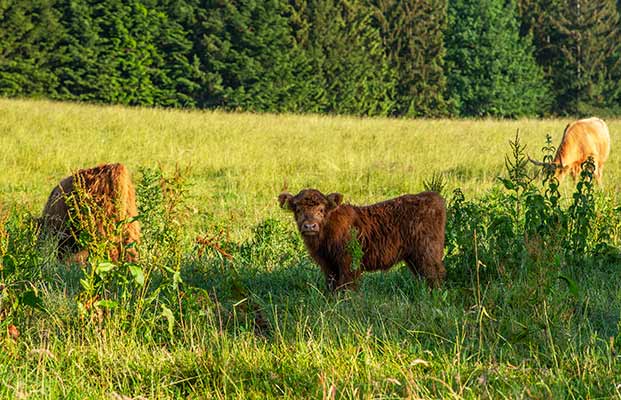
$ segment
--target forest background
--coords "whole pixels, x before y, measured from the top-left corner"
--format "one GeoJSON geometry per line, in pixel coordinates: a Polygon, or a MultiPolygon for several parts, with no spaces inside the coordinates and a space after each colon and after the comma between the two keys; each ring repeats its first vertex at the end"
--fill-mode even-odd
{"type": "Polygon", "coordinates": [[[433,117],[507,117],[565,115],[621,115],[621,1],[551,0],[415,0],[264,0],[260,1],[212,0],[0,0],[0,95],[7,97],[31,97],[113,104],[273,112],[322,113],[379,116],[433,117]]]}

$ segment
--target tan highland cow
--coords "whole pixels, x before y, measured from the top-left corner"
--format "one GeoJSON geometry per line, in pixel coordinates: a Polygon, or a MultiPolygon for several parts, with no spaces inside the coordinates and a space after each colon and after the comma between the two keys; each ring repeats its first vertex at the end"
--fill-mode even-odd
{"type": "Polygon", "coordinates": [[[387,270],[400,261],[404,261],[415,275],[423,275],[430,287],[436,287],[440,285],[446,274],[442,259],[444,247],[445,235],[446,211],[444,201],[441,196],[434,192],[426,192],[414,195],[406,195],[368,206],[356,206],[342,203],[343,195],[336,193],[325,195],[314,189],[306,189],[294,196],[289,193],[280,193],[279,198],[280,206],[293,212],[300,233],[311,256],[319,265],[325,276],[328,289],[333,290],[355,285],[355,281],[362,271],[387,270]],[[352,268],[352,232],[357,235],[356,239],[362,252],[360,264],[356,269],[352,268]]]}
{"type": "Polygon", "coordinates": [[[604,165],[608,158],[610,151],[611,144],[609,130],[605,122],[598,118],[594,118],[582,119],[571,123],[566,126],[562,139],[552,163],[546,163],[534,160],[529,157],[530,161],[536,165],[546,168],[553,168],[555,176],[560,182],[568,172],[571,174],[574,180],[580,173],[582,163],[592,156],[595,166],[594,177],[599,184],[601,181],[604,165]]]}
{"type": "Polygon", "coordinates": [[[121,164],[104,164],[93,168],[80,170],[72,175],[61,180],[58,186],[53,189],[44,208],[42,218],[42,234],[57,238],[59,242],[59,257],[68,257],[72,261],[84,262],[88,256],[88,250],[81,248],[78,239],[85,234],[97,242],[106,243],[109,258],[117,262],[120,258],[133,262],[137,257],[136,248],[130,244],[140,242],[140,228],[137,221],[123,222],[137,215],[135,190],[126,167],[121,164]]]}

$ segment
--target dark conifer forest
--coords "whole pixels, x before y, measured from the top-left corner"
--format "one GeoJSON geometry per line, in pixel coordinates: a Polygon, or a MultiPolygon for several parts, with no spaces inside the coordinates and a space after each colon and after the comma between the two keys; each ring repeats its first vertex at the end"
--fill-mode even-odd
{"type": "Polygon", "coordinates": [[[0,95],[7,97],[29,97],[111,104],[272,112],[320,113],[383,116],[428,117],[508,117],[560,115],[621,115],[621,28],[619,1],[555,0],[340,0],[0,0],[0,95]]]}

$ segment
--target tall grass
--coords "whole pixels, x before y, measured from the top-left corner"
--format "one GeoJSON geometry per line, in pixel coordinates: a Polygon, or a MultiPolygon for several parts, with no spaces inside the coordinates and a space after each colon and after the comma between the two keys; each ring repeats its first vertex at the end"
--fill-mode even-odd
{"type": "MultiPolygon", "coordinates": [[[[95,106],[37,101],[0,100],[0,169],[0,191],[5,202],[26,205],[30,210],[39,211],[51,189],[59,179],[74,170],[104,162],[123,162],[137,175],[141,167],[172,169],[177,165],[191,168],[187,177],[191,183],[189,204],[200,216],[212,216],[215,221],[229,221],[235,235],[248,233],[251,227],[267,216],[283,217],[275,205],[275,197],[285,186],[292,192],[304,187],[316,187],[326,192],[339,191],[354,203],[367,203],[402,193],[419,191],[434,172],[444,174],[449,191],[459,186],[467,195],[481,194],[490,188],[504,168],[504,156],[508,143],[518,129],[528,152],[537,157],[548,133],[552,135],[552,143],[558,145],[567,120],[526,120],[508,121],[486,120],[403,120],[316,116],[236,114],[95,106]]],[[[606,166],[604,180],[606,189],[617,193],[621,161],[614,156],[621,148],[613,133],[621,130],[621,122],[612,119],[609,124],[613,139],[612,157],[606,166]]]]}
{"type": "Polygon", "coordinates": [[[553,179],[529,180],[534,171],[522,163],[523,147],[537,157],[549,131],[557,143],[566,120],[477,121],[421,121],[191,112],[0,100],[1,195],[0,224],[0,398],[457,398],[608,398],[620,395],[621,290],[615,278],[621,267],[621,226],[615,177],[619,174],[614,135],[621,123],[608,120],[614,143],[602,190],[591,185],[588,167],[577,188],[569,180],[558,189],[553,179]],[[446,253],[447,281],[443,288],[431,291],[406,268],[396,267],[389,272],[362,275],[359,290],[328,294],[319,270],[308,257],[290,215],[279,212],[275,198],[283,187],[293,191],[308,186],[344,193],[351,202],[365,203],[432,186],[443,190],[449,210],[446,253]],[[66,265],[55,259],[53,243],[39,242],[34,221],[54,183],[74,169],[107,161],[124,162],[135,175],[144,235],[137,263],[114,265],[97,257],[84,266],[66,265]],[[94,291],[89,293],[80,282],[103,263],[106,267],[92,275],[94,291]]]}

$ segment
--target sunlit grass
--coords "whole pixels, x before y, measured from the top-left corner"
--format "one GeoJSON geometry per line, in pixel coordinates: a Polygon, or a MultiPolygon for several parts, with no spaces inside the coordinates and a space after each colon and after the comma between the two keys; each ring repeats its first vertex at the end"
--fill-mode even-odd
{"type": "MultiPolygon", "coordinates": [[[[40,209],[54,184],[72,171],[105,162],[124,162],[135,175],[140,167],[161,165],[168,170],[177,165],[190,168],[191,204],[196,210],[213,216],[215,220],[228,221],[236,233],[245,234],[247,228],[269,215],[280,215],[275,198],[284,187],[293,192],[305,187],[315,187],[327,192],[340,191],[348,202],[366,203],[401,194],[422,191],[424,180],[439,172],[446,177],[448,191],[460,186],[468,197],[487,191],[504,168],[504,156],[509,141],[519,128],[522,141],[534,156],[539,156],[547,133],[551,133],[555,146],[559,143],[567,120],[523,120],[509,121],[487,120],[405,120],[318,116],[233,114],[208,111],[185,111],[96,106],[38,101],[0,100],[0,190],[4,202],[27,205],[33,212],[40,209]]],[[[621,120],[608,121],[613,141],[612,156],[606,167],[604,181],[608,190],[617,192],[621,161],[616,155],[620,149],[614,133],[621,130],[621,120]]]]}

